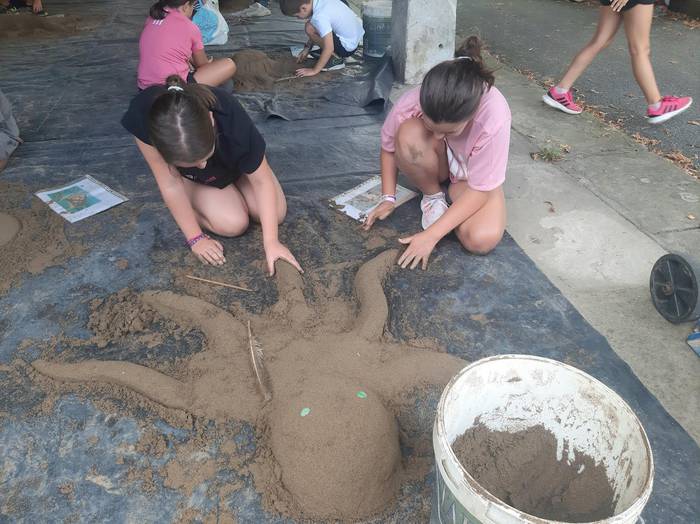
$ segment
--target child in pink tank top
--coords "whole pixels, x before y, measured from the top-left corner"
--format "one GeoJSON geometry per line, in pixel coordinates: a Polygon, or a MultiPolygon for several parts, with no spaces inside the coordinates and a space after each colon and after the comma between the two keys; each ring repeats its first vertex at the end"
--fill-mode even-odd
{"type": "Polygon", "coordinates": [[[430,255],[440,239],[453,231],[466,250],[476,254],[487,254],[500,242],[505,229],[505,202],[502,187],[505,177],[509,148],[511,116],[507,102],[499,90],[493,87],[494,76],[484,65],[480,52],[480,40],[471,36],[457,51],[455,59],[440,63],[428,72],[421,86],[411,90],[402,96],[388,115],[382,128],[381,145],[382,202],[367,216],[364,229],[369,229],[376,220],[383,220],[393,212],[398,171],[403,172],[423,194],[421,204],[423,232],[399,240],[408,247],[398,260],[399,265],[413,269],[420,264],[425,270],[430,255]],[[444,184],[448,187],[447,196],[443,190],[444,184]]]}
{"type": "Polygon", "coordinates": [[[229,80],[235,72],[235,63],[229,58],[210,61],[205,52],[200,30],[191,19],[196,0],[160,0],[152,6],[140,37],[140,59],[138,69],[138,87],[142,90],[153,85],[162,85],[167,77],[174,74],[179,76],[183,81],[203,83],[212,86],[218,86],[229,80]],[[190,64],[194,65],[195,71],[190,74],[190,64]]]}

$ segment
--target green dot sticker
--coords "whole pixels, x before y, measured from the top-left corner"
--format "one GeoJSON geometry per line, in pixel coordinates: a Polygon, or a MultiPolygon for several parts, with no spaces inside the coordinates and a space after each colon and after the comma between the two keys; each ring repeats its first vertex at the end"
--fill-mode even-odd
{"type": "Polygon", "coordinates": [[[311,409],[307,407],[305,407],[300,411],[300,415],[301,417],[305,417],[311,413],[311,409]]]}
{"type": "Polygon", "coordinates": [[[366,399],[367,397],[367,396],[366,392],[362,391],[358,391],[356,394],[357,397],[361,399],[366,399]]]}

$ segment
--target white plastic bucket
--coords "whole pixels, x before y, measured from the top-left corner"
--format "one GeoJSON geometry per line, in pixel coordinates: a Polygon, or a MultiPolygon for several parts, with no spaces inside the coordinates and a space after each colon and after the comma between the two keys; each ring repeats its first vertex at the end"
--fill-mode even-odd
{"type": "Polygon", "coordinates": [[[555,522],[526,514],[496,498],[480,485],[459,462],[450,445],[468,429],[480,422],[492,430],[518,432],[540,424],[555,435],[558,449],[585,453],[604,466],[614,492],[615,509],[613,516],[596,522],[608,524],[635,524],[651,495],[654,471],[652,452],[646,433],[633,411],[616,393],[594,378],[575,368],[554,360],[524,355],[505,355],[483,359],[466,367],[449,382],[440,399],[433,432],[433,442],[436,461],[436,477],[431,524],[505,524],[526,523],[541,524],[555,522]]]}
{"type": "Polygon", "coordinates": [[[391,41],[391,32],[392,22],[391,18],[392,10],[392,0],[371,0],[364,3],[362,8],[363,18],[363,25],[365,32],[363,46],[363,53],[365,56],[377,58],[384,56],[391,41]]]}

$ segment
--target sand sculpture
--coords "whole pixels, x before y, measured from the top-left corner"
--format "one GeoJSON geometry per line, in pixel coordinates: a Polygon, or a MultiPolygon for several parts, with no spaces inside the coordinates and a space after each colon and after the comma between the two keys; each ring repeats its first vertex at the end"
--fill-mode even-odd
{"type": "Polygon", "coordinates": [[[402,459],[399,443],[398,408],[415,402],[410,393],[423,386],[444,386],[466,362],[450,355],[393,341],[385,329],[389,308],[381,283],[396,260],[396,251],[386,251],[362,266],[355,276],[354,287],[358,305],[357,314],[343,322],[331,314],[329,307],[314,307],[305,301],[303,279],[289,264],[279,263],[277,273],[279,301],[264,314],[251,320],[263,354],[271,400],[266,402],[251,364],[247,321],[202,300],[165,291],[143,292],[140,298],[147,307],[182,327],[198,328],[205,334],[205,349],[186,358],[177,379],[148,367],[127,362],[89,360],[76,363],[58,363],[39,359],[32,364],[39,373],[60,382],[107,383],[125,387],[163,406],[217,421],[240,420],[250,421],[259,430],[258,455],[263,467],[253,471],[256,485],[267,506],[296,517],[350,520],[375,515],[390,509],[400,485],[427,473],[410,470],[402,459]]]}

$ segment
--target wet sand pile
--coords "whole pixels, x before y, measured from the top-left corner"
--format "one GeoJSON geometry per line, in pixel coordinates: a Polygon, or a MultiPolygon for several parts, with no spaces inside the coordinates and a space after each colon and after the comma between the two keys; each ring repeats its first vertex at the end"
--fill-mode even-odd
{"type": "Polygon", "coordinates": [[[300,89],[314,82],[318,83],[324,79],[321,75],[304,78],[288,78],[294,76],[297,69],[304,67],[310,67],[312,63],[308,60],[302,64],[298,64],[293,56],[287,51],[277,52],[269,54],[253,49],[246,49],[235,53],[232,57],[237,67],[234,79],[234,89],[239,92],[271,91],[277,88],[292,89],[300,89]]]}
{"type": "Polygon", "coordinates": [[[550,520],[570,522],[588,522],[602,520],[614,514],[614,493],[602,464],[596,464],[592,457],[577,452],[572,463],[567,462],[566,457],[557,461],[557,442],[555,436],[542,426],[536,426],[514,433],[491,430],[480,422],[457,438],[452,447],[458,459],[473,478],[492,494],[510,506],[534,516],[550,520]]]}
{"type": "Polygon", "coordinates": [[[0,247],[1,247],[13,240],[21,228],[20,222],[13,216],[6,213],[0,212],[0,247]]]}
{"type": "MultiPolygon", "coordinates": [[[[360,519],[390,510],[401,486],[423,479],[432,465],[432,455],[407,461],[400,454],[400,443],[415,449],[429,449],[430,432],[416,435],[420,442],[405,442],[405,432],[397,425],[397,415],[415,405],[415,392],[430,387],[442,388],[466,363],[447,354],[391,341],[384,333],[389,308],[381,285],[397,254],[389,250],[362,266],[354,279],[358,310],[342,321],[338,315],[353,308],[326,307],[327,303],[311,306],[304,299],[302,276],[284,262],[277,265],[279,302],[263,314],[243,318],[198,299],[169,292],[145,292],[138,295],[143,304],[182,329],[197,329],[204,334],[204,349],[178,361],[178,373],[157,372],[158,364],[140,365],[127,362],[90,360],[72,364],[40,360],[33,362],[37,384],[71,387],[94,397],[121,399],[134,410],[146,404],[154,415],[190,428],[196,426],[195,421],[215,420],[217,430],[225,433],[228,421],[247,421],[255,427],[256,457],[245,464],[235,445],[230,446],[227,460],[233,470],[251,473],[265,508],[295,518],[360,519]],[[247,320],[263,352],[263,360],[273,398],[266,403],[252,370],[247,320]]],[[[177,466],[159,472],[166,484],[179,485],[177,466]]],[[[212,478],[224,464],[196,466],[202,477],[212,478]]],[[[192,460],[192,450],[176,452],[182,465],[192,460]]],[[[213,445],[203,438],[199,444],[201,451],[213,445]]],[[[108,304],[129,303],[121,298],[108,304]]],[[[188,481],[184,494],[193,487],[188,481]]]]}
{"type": "Polygon", "coordinates": [[[96,29],[101,21],[94,18],[89,18],[72,15],[56,15],[44,17],[37,16],[32,13],[20,13],[16,14],[0,15],[0,39],[37,38],[45,38],[70,36],[96,29]]]}
{"type": "Polygon", "coordinates": [[[53,264],[59,263],[69,257],[83,252],[82,246],[69,243],[64,234],[65,220],[53,212],[44,204],[32,196],[30,206],[25,205],[28,197],[26,188],[18,184],[0,183],[0,194],[3,200],[3,210],[0,214],[0,272],[0,294],[6,292],[25,271],[36,275],[53,264]]]}
{"type": "Polygon", "coordinates": [[[350,518],[357,515],[369,515],[382,511],[397,491],[401,464],[397,421],[374,391],[362,389],[362,384],[340,377],[308,378],[291,396],[276,400],[270,417],[272,451],[281,467],[283,484],[305,509],[317,517],[326,518],[350,518]]]}

